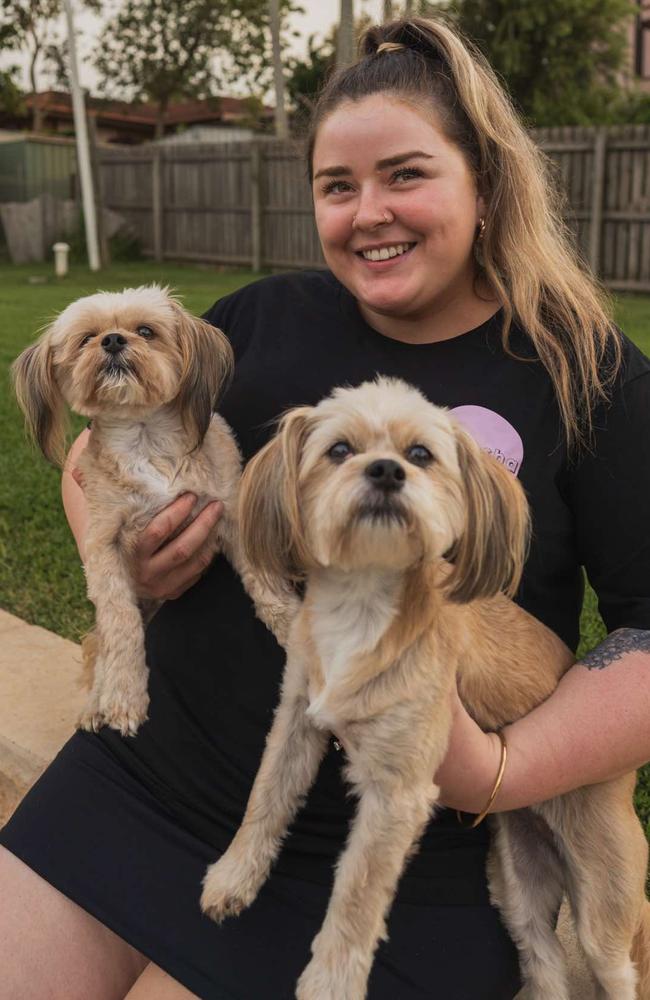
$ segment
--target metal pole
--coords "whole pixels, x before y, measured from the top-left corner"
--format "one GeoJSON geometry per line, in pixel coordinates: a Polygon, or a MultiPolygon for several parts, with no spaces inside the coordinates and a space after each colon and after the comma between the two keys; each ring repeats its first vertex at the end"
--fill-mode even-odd
{"type": "Polygon", "coordinates": [[[68,34],[70,67],[70,85],[72,100],[77,152],[89,266],[91,271],[99,271],[100,262],[95,205],[84,99],[79,82],[73,14],[71,0],[63,0],[66,18],[68,34]]]}

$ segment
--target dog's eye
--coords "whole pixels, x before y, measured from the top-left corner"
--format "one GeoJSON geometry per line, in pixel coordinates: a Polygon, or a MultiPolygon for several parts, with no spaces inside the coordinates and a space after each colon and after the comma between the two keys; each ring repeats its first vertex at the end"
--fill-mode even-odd
{"type": "Polygon", "coordinates": [[[429,465],[433,460],[433,456],[427,447],[417,444],[415,444],[406,450],[406,457],[412,464],[423,467],[429,465]]]}
{"type": "Polygon", "coordinates": [[[95,337],[96,337],[96,333],[87,333],[83,338],[80,343],[80,346],[85,346],[89,341],[95,337]]]}
{"type": "Polygon", "coordinates": [[[145,339],[151,339],[154,335],[153,330],[149,327],[145,325],[141,325],[137,327],[136,332],[137,334],[145,339]]]}
{"type": "Polygon", "coordinates": [[[343,462],[349,455],[353,454],[353,450],[349,444],[343,440],[334,444],[327,452],[328,456],[335,462],[343,462]]]}

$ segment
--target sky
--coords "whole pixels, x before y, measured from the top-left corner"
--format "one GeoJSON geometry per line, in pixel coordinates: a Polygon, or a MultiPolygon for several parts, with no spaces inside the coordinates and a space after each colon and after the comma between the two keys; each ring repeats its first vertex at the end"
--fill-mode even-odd
{"type": "MultiPolygon", "coordinates": [[[[289,26],[300,33],[300,37],[292,43],[291,49],[297,56],[306,53],[308,37],[312,34],[326,35],[338,18],[340,0],[297,0],[304,10],[303,14],[293,15],[289,22],[289,26]]],[[[94,91],[96,83],[96,76],[91,67],[82,61],[84,55],[97,46],[100,26],[103,19],[82,11],[79,3],[73,0],[76,28],[83,33],[79,44],[80,74],[82,86],[94,91]]],[[[6,69],[11,63],[21,65],[22,73],[21,86],[25,89],[30,89],[27,72],[27,58],[0,52],[0,69],[6,69]]],[[[382,0],[354,0],[355,17],[365,12],[379,21],[383,7],[382,0]]],[[[106,11],[115,5],[115,1],[103,4],[106,11]]],[[[46,81],[40,83],[41,88],[46,89],[46,81]]]]}

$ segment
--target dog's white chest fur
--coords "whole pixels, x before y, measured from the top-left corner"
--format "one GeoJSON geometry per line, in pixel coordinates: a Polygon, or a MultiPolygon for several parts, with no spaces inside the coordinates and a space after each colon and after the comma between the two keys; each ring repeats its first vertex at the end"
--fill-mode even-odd
{"type": "Polygon", "coordinates": [[[159,452],[165,436],[166,428],[157,428],[157,433],[153,434],[144,424],[127,424],[110,430],[110,443],[125,473],[138,483],[148,497],[160,500],[172,499],[171,493],[172,487],[171,477],[163,474],[151,461],[152,454],[159,452]]]}
{"type": "Polygon", "coordinates": [[[373,649],[390,624],[397,610],[401,588],[402,574],[396,571],[367,570],[363,572],[347,573],[336,571],[324,571],[309,583],[312,615],[312,637],[321,662],[325,683],[320,693],[310,692],[311,699],[308,712],[316,724],[325,728],[335,729],[338,722],[327,710],[328,695],[350,668],[356,656],[373,649]]]}

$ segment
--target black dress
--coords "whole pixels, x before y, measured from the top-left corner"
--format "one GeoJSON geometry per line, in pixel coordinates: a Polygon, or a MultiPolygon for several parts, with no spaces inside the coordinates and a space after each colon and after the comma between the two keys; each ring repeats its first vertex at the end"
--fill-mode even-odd
{"type": "MultiPolygon", "coordinates": [[[[221,557],[195,588],[163,606],[147,630],[151,715],[134,740],[104,729],[97,735],[75,734],[0,833],[0,842],[55,886],[205,1000],[290,1000],[327,906],[334,860],[342,849],[354,806],[340,778],[341,757],[332,747],[266,886],[248,912],[217,927],[200,913],[198,902],[204,869],[227,847],[242,817],[277,699],[284,654],[255,615],[236,575],[221,557]]],[[[533,541],[518,601],[576,648],[585,565],[608,627],[650,628],[650,544],[646,515],[650,483],[650,362],[626,340],[625,361],[609,409],[598,412],[595,450],[568,461],[552,386],[526,335],[516,330],[511,344],[519,359],[503,353],[499,314],[475,330],[440,344],[411,345],[388,339],[364,324],[353,299],[328,272],[307,272],[262,279],[219,302],[206,317],[228,333],[236,353],[236,375],[219,410],[234,429],[246,459],[271,436],[273,419],[293,405],[316,403],[337,384],[356,384],[378,373],[400,377],[419,387],[430,400],[452,408],[481,443],[523,480],[533,513],[533,541]]],[[[518,957],[494,909],[490,908],[485,873],[489,825],[470,831],[459,827],[454,812],[442,810],[430,823],[419,850],[404,873],[388,922],[389,940],[379,948],[370,981],[369,1000],[403,1000],[439,996],[449,1000],[508,1000],[519,990],[518,957]]]]}

